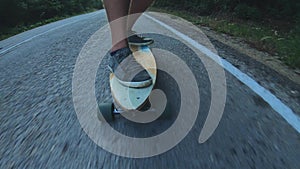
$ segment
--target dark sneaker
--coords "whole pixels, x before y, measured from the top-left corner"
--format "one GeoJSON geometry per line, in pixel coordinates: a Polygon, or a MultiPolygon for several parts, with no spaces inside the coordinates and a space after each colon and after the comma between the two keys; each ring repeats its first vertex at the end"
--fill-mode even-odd
{"type": "Polygon", "coordinates": [[[154,42],[152,38],[143,37],[139,35],[135,32],[134,31],[130,31],[128,34],[128,41],[129,45],[141,46],[145,45],[149,45],[153,43],[154,42]]]}
{"type": "Polygon", "coordinates": [[[135,88],[139,88],[146,87],[152,84],[152,79],[148,72],[136,61],[132,54],[131,50],[127,47],[118,50],[112,53],[111,52],[110,62],[109,66],[111,71],[115,74],[116,77],[122,85],[129,87],[135,88]]]}

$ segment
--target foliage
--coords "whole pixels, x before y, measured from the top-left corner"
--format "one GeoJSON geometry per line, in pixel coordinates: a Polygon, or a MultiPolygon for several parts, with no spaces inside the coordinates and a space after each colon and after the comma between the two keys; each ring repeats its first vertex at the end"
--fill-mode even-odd
{"type": "Polygon", "coordinates": [[[82,12],[94,8],[100,9],[102,6],[101,0],[0,0],[0,23],[1,27],[14,27],[20,25],[27,25],[45,20],[51,18],[64,16],[82,12]]]}
{"type": "Polygon", "coordinates": [[[190,1],[184,0],[156,0],[154,5],[157,7],[165,7],[174,9],[187,10],[191,12],[196,12],[201,15],[210,15],[216,13],[223,12],[230,13],[234,14],[242,19],[254,19],[267,18],[283,20],[294,21],[298,15],[300,16],[300,0],[188,0],[190,1]]]}
{"type": "Polygon", "coordinates": [[[300,42],[300,20],[297,21],[291,29],[284,30],[280,30],[276,29],[273,25],[250,21],[232,20],[226,17],[214,16],[201,16],[189,11],[183,10],[175,10],[169,9],[153,8],[153,10],[161,12],[165,12],[182,17],[182,18],[186,19],[196,25],[199,25],[211,28],[213,30],[222,33],[228,34],[233,36],[242,38],[244,42],[247,42],[250,46],[255,48],[261,51],[265,51],[278,58],[284,62],[288,65],[293,68],[300,68],[300,50],[299,46],[300,42]]]}
{"type": "Polygon", "coordinates": [[[234,15],[242,19],[258,20],[261,16],[261,14],[259,10],[257,8],[249,6],[245,4],[238,4],[234,9],[234,15]]]}

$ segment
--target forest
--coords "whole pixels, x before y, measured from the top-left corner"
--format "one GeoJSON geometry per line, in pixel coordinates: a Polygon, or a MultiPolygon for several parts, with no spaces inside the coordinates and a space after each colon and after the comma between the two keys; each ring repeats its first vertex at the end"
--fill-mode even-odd
{"type": "Polygon", "coordinates": [[[4,27],[12,27],[20,25],[26,25],[52,18],[56,17],[67,16],[76,14],[93,9],[98,9],[102,8],[101,0],[0,0],[0,24],[4,27]]]}

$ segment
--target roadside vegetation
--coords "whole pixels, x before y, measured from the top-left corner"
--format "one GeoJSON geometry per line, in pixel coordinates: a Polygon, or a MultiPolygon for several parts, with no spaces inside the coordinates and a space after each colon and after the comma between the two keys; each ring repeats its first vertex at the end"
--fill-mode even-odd
{"type": "Polygon", "coordinates": [[[0,41],[11,36],[33,28],[39,26],[58,20],[69,17],[75,15],[93,11],[93,10],[102,8],[101,0],[0,0],[0,41]]]}
{"type": "Polygon", "coordinates": [[[296,0],[265,0],[267,1],[249,0],[192,0],[188,1],[182,0],[157,0],[154,4],[153,10],[168,13],[182,17],[190,21],[196,25],[206,26],[217,32],[223,33],[242,38],[246,42],[258,50],[265,51],[278,58],[288,65],[293,68],[300,68],[300,1],[296,0]]]}

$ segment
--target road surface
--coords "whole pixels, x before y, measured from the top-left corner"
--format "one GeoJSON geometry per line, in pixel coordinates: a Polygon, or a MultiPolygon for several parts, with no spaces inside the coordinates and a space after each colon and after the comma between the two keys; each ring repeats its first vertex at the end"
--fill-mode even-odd
{"type": "MultiPolygon", "coordinates": [[[[75,111],[72,92],[72,82],[75,65],[81,50],[94,33],[107,24],[106,16],[103,10],[92,13],[78,16],[46,25],[26,32],[0,42],[0,157],[0,168],[161,168],[206,168],[286,168],[295,169],[300,167],[300,136],[297,130],[299,109],[295,100],[291,100],[289,104],[281,103],[291,108],[292,120],[287,120],[285,114],[279,113],[272,101],[268,102],[259,94],[239,80],[229,71],[225,69],[227,94],[223,116],[214,133],[207,141],[201,144],[197,142],[209,111],[211,98],[209,75],[202,61],[196,57],[195,53],[179,40],[174,39],[166,35],[147,34],[155,39],[153,47],[171,51],[182,59],[189,67],[193,73],[197,82],[201,98],[199,112],[194,124],[186,137],[171,149],[161,154],[146,158],[132,158],[119,156],[111,153],[96,144],[83,129],[75,111]]],[[[176,118],[176,113],[180,106],[180,94],[174,80],[166,72],[160,71],[156,88],[164,90],[171,103],[171,111],[175,113],[169,120],[160,119],[148,124],[139,124],[128,121],[121,117],[114,123],[110,124],[114,129],[130,137],[145,138],[157,135],[168,129],[176,118]]],[[[95,90],[97,101],[102,102],[110,99],[107,77],[108,73],[105,68],[106,57],[98,69],[95,84],[95,90]]],[[[146,17],[145,27],[153,27],[164,32],[171,31],[146,17]]],[[[198,35],[192,35],[188,28],[181,28],[180,32],[187,36],[195,39],[198,35]]],[[[216,48],[224,55],[232,53],[239,55],[227,48],[216,48]]],[[[102,39],[104,43],[108,43],[108,39],[102,39]]],[[[168,21],[160,20],[168,25],[168,21]]]]}

